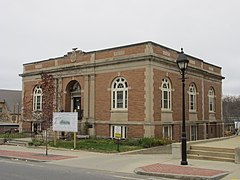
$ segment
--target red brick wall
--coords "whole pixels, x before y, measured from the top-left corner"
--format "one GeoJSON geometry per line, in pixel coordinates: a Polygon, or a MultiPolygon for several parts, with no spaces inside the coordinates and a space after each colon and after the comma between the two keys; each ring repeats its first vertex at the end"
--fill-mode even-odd
{"type": "Polygon", "coordinates": [[[32,81],[24,82],[23,84],[24,88],[23,103],[23,120],[30,120],[32,119],[33,103],[33,91],[35,87],[38,83],[39,82],[35,80],[34,82],[34,80],[32,81]]]}
{"type": "Polygon", "coordinates": [[[130,125],[128,126],[128,130],[127,134],[128,138],[142,138],[144,135],[144,129],[143,125],[130,125]]]}
{"type": "Polygon", "coordinates": [[[161,138],[163,136],[162,132],[163,134],[162,125],[156,125],[155,128],[155,132],[154,130],[155,137],[161,138]]]}
{"type": "Polygon", "coordinates": [[[115,72],[113,73],[111,73],[97,74],[95,78],[95,117],[97,120],[108,121],[110,120],[111,100],[111,84],[112,80],[116,77],[117,73],[115,72]]]}
{"type": "Polygon", "coordinates": [[[33,91],[38,82],[39,81],[34,80],[33,81],[23,82],[24,89],[23,96],[23,107],[22,122],[23,120],[22,126],[23,132],[30,132],[32,131],[31,122],[26,122],[32,120],[33,102],[33,91]]]}
{"type": "Polygon", "coordinates": [[[154,69],[153,72],[154,75],[153,80],[154,82],[153,86],[154,90],[153,94],[154,92],[154,97],[153,102],[154,106],[153,108],[154,112],[153,117],[154,117],[154,121],[161,121],[161,91],[160,86],[161,88],[162,78],[164,77],[165,73],[161,71],[154,69]]]}
{"type": "Polygon", "coordinates": [[[217,82],[213,82],[205,81],[204,83],[205,97],[204,95],[205,107],[205,119],[209,119],[209,102],[208,91],[209,91],[211,87],[213,87],[215,95],[215,114],[214,112],[216,119],[217,120],[221,120],[221,95],[222,93],[221,84],[220,84],[217,82]]]}
{"type": "Polygon", "coordinates": [[[205,127],[204,124],[199,124],[198,127],[197,132],[198,130],[197,134],[198,132],[198,137],[197,137],[199,140],[204,139],[204,131],[205,127]]]}
{"type": "Polygon", "coordinates": [[[116,53],[120,51],[121,51],[121,55],[117,55],[118,57],[127,55],[131,55],[135,54],[144,53],[145,49],[145,44],[140,44],[137,46],[126,46],[126,47],[110,49],[96,52],[96,60],[108,58],[111,58],[115,56],[117,56],[113,54],[116,53]]]}
{"type": "MultiPolygon", "coordinates": [[[[172,98],[172,104],[173,119],[174,121],[178,121],[181,120],[182,108],[182,86],[181,81],[179,78],[180,74],[167,72],[168,71],[162,71],[155,69],[154,70],[154,120],[157,121],[161,121],[161,112],[162,114],[161,105],[161,101],[162,97],[161,96],[162,94],[161,89],[162,79],[167,78],[171,83],[171,87],[173,91],[171,92],[172,98]]],[[[186,104],[187,105],[186,108],[188,108],[188,105],[186,104]]],[[[185,95],[186,96],[187,96],[186,92],[185,95]]]]}
{"type": "MultiPolygon", "coordinates": [[[[129,121],[143,121],[145,116],[144,111],[144,80],[143,82],[144,76],[144,69],[137,69],[139,70],[123,71],[122,71],[120,76],[125,78],[127,80],[128,84],[128,113],[129,121]]],[[[117,76],[118,78],[118,72],[113,72],[115,73],[110,73],[98,74],[96,75],[95,88],[96,88],[95,95],[96,102],[95,107],[96,107],[95,111],[97,120],[106,120],[106,121],[110,120],[111,102],[111,85],[113,81],[117,76]]]]}
{"type": "Polygon", "coordinates": [[[222,95],[222,89],[220,84],[215,84],[215,89],[214,87],[215,93],[215,101],[216,99],[215,103],[215,107],[216,117],[217,120],[221,120],[221,115],[222,117],[221,113],[222,101],[222,97],[221,99],[222,95]]]}
{"type": "MultiPolygon", "coordinates": [[[[182,84],[181,77],[180,73],[176,73],[171,76],[170,75],[172,85],[172,89],[175,91],[172,91],[172,102],[173,120],[176,121],[182,121],[182,84]]],[[[188,112],[188,105],[187,100],[186,102],[187,96],[187,90],[186,90],[188,86],[188,82],[186,80],[185,82],[185,108],[186,112],[187,112],[188,112]]],[[[188,114],[189,113],[186,113],[186,121],[188,118],[188,114]]]]}
{"type": "Polygon", "coordinates": [[[172,128],[173,134],[172,139],[178,142],[182,141],[181,140],[181,124],[174,124],[172,128]]]}
{"type": "Polygon", "coordinates": [[[108,124],[97,124],[95,125],[96,135],[99,137],[110,137],[110,128],[108,124]]]}
{"type": "Polygon", "coordinates": [[[128,81],[130,89],[129,90],[128,109],[129,122],[130,121],[143,121],[145,117],[145,108],[144,104],[145,100],[144,95],[145,94],[144,87],[145,86],[144,82],[145,74],[144,76],[145,69],[140,69],[136,70],[129,71],[126,73],[126,77],[128,81]]]}

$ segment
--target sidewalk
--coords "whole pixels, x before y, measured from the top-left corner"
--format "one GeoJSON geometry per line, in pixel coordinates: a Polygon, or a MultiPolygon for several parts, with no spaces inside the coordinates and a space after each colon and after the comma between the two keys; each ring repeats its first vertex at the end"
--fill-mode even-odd
{"type": "Polygon", "coordinates": [[[182,166],[178,165],[162,164],[152,164],[154,165],[150,165],[138,168],[135,171],[135,173],[145,175],[151,175],[155,176],[171,178],[178,179],[220,179],[227,175],[228,173],[227,171],[217,170],[208,169],[192,167],[193,166],[182,166]]]}
{"type": "MultiPolygon", "coordinates": [[[[31,148],[19,146],[14,146],[0,145],[0,157],[9,158],[19,159],[27,161],[38,161],[52,164],[83,168],[103,170],[116,172],[135,173],[147,175],[158,176],[170,178],[185,179],[213,179],[236,180],[240,180],[240,165],[238,164],[223,162],[199,160],[188,159],[188,166],[183,166],[179,165],[181,160],[177,159],[173,159],[172,155],[166,154],[154,154],[150,155],[136,154],[132,155],[123,153],[113,154],[96,153],[76,150],[62,150],[49,148],[47,157],[45,148],[31,148]]],[[[225,144],[222,141],[221,144],[225,144]]]]}

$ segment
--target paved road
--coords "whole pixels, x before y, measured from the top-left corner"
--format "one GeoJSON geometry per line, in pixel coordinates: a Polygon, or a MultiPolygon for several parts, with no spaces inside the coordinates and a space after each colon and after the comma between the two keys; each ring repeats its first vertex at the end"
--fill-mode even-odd
{"type": "MultiPolygon", "coordinates": [[[[102,171],[120,173],[127,173],[134,174],[134,170],[137,168],[155,164],[176,165],[180,165],[180,159],[173,159],[171,154],[158,154],[150,155],[136,154],[132,155],[128,154],[112,154],[96,153],[83,151],[59,150],[49,149],[49,155],[53,155],[68,157],[66,156],[72,156],[72,158],[64,158],[56,160],[52,160],[51,161],[51,156],[49,156],[50,160],[44,163],[44,164],[48,165],[65,166],[63,167],[86,169],[97,171],[102,171]]],[[[226,162],[210,161],[189,159],[188,160],[189,165],[186,167],[200,168],[224,171],[227,171],[229,174],[223,179],[226,180],[240,180],[240,165],[238,164],[226,162]]],[[[45,149],[38,149],[31,148],[0,145],[0,152],[7,151],[26,152],[30,153],[45,154],[45,149]]],[[[204,144],[207,146],[236,147],[240,145],[240,136],[226,140],[206,143],[204,144]]]]}
{"type": "Polygon", "coordinates": [[[154,177],[144,176],[133,174],[112,172],[108,171],[88,169],[76,167],[62,166],[55,165],[38,162],[28,162],[16,160],[2,159],[0,157],[0,179],[3,180],[68,180],[66,179],[73,180],[129,180],[168,180],[165,178],[158,178],[154,177]]]}

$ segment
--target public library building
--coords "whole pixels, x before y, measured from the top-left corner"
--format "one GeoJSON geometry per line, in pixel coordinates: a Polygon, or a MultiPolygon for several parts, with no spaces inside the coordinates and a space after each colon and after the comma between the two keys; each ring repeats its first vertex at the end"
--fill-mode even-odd
{"type": "MultiPolygon", "coordinates": [[[[121,134],[122,138],[130,138],[153,137],[168,138],[177,141],[181,141],[182,107],[182,85],[181,76],[176,62],[179,52],[170,48],[162,46],[153,42],[145,42],[141,43],[101,50],[86,52],[74,48],[72,51],[61,57],[29,63],[23,65],[22,81],[23,91],[23,107],[21,127],[23,132],[29,132],[40,131],[51,127],[51,120],[44,119],[44,101],[51,104],[48,109],[52,112],[69,112],[78,111],[79,130],[78,134],[86,134],[97,137],[112,138],[114,134],[116,126],[121,127],[121,134]],[[44,91],[44,87],[42,87],[42,74],[44,74],[51,78],[49,89],[44,91]],[[47,97],[46,94],[53,94],[47,97]]],[[[223,136],[222,103],[222,81],[224,78],[221,74],[221,67],[211,64],[193,56],[187,55],[189,61],[189,65],[187,71],[185,85],[186,119],[187,140],[196,140],[223,136]]]]}

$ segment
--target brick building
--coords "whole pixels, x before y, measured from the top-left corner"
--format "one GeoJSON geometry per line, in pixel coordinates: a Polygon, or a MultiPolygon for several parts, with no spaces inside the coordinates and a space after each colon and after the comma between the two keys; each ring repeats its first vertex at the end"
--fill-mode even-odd
{"type": "MultiPolygon", "coordinates": [[[[152,42],[145,42],[137,44],[89,52],[85,52],[75,49],[64,56],[46,60],[24,64],[22,76],[23,90],[23,114],[22,127],[23,131],[31,131],[44,129],[52,124],[43,119],[43,102],[47,101],[52,104],[52,111],[58,112],[62,110],[66,112],[77,111],[79,119],[79,133],[87,133],[90,135],[100,137],[112,137],[115,131],[116,126],[121,126],[122,138],[153,137],[167,137],[177,141],[181,140],[182,104],[182,83],[180,79],[180,74],[176,62],[179,52],[152,42]],[[42,83],[42,74],[46,74],[51,77],[52,89],[52,96],[44,100],[44,96],[49,93],[43,90],[42,83]]],[[[187,55],[189,61],[189,65],[186,82],[186,122],[187,136],[188,140],[192,140],[219,137],[223,135],[222,107],[221,101],[222,93],[222,82],[221,67],[206,62],[200,59],[187,55]]]]}

